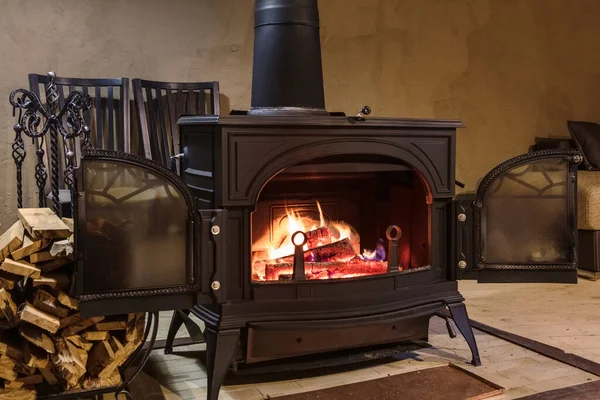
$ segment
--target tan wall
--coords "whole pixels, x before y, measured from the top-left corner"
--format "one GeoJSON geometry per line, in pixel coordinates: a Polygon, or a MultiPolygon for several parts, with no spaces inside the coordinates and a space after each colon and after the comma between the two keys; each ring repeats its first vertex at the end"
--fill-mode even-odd
{"type": "MultiPolygon", "coordinates": [[[[320,0],[326,100],[328,110],[354,113],[365,103],[373,108],[373,115],[386,116],[462,119],[467,127],[458,133],[458,164],[457,179],[465,181],[471,190],[486,172],[501,161],[524,152],[535,136],[562,136],[568,134],[564,125],[567,119],[600,119],[600,54],[598,50],[600,2],[595,0],[320,0]]],[[[250,105],[252,42],[252,1],[245,0],[0,0],[0,232],[15,218],[16,201],[13,164],[10,154],[14,122],[7,99],[11,89],[27,86],[27,73],[53,71],[62,76],[93,77],[140,77],[149,79],[182,81],[219,80],[227,101],[223,108],[245,109],[250,105]]],[[[25,205],[34,206],[35,193],[28,191],[25,205]]]]}

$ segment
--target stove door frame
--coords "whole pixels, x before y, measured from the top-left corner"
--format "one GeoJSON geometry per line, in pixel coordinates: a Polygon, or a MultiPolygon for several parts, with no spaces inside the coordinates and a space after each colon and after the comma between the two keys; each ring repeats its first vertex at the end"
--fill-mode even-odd
{"type": "MultiPolygon", "coordinates": [[[[474,216],[473,229],[475,272],[479,283],[577,283],[577,165],[581,162],[582,158],[578,150],[572,149],[556,149],[530,152],[505,161],[488,173],[481,182],[478,188],[474,203],[473,212],[474,216]],[[568,163],[565,180],[566,188],[567,207],[566,211],[569,242],[568,263],[545,263],[487,263],[483,257],[483,231],[482,227],[483,219],[482,215],[486,194],[498,177],[511,169],[529,164],[533,162],[547,160],[550,159],[562,159],[568,163]]],[[[460,261],[456,268],[461,268],[460,261]]]]}
{"type": "Polygon", "coordinates": [[[208,295],[204,290],[206,285],[204,269],[208,269],[209,263],[206,259],[209,255],[207,250],[202,248],[203,243],[202,239],[210,229],[210,225],[217,210],[204,210],[202,215],[197,212],[194,200],[184,181],[174,173],[163,166],[145,158],[130,154],[113,151],[90,149],[83,149],[80,166],[76,171],[76,186],[74,215],[76,216],[75,227],[76,266],[74,276],[74,292],[80,302],[80,313],[85,316],[118,314],[138,312],[158,311],[189,308],[208,295]],[[86,246],[89,241],[86,236],[86,199],[84,184],[84,168],[87,161],[104,161],[130,165],[140,170],[145,171],[170,184],[181,194],[187,207],[186,253],[185,264],[186,283],[182,284],[155,287],[101,291],[86,290],[84,276],[85,272],[86,246]]]}

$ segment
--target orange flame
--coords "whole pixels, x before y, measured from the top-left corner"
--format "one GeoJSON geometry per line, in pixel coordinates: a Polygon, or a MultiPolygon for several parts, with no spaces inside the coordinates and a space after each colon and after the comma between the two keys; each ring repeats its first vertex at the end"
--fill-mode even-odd
{"type": "MultiPolygon", "coordinates": [[[[328,225],[323,214],[322,208],[319,202],[316,203],[319,214],[319,220],[317,221],[309,217],[304,217],[293,209],[286,209],[285,223],[277,228],[272,237],[278,238],[282,236],[283,240],[278,244],[274,245],[270,243],[267,246],[267,259],[276,259],[287,256],[294,253],[294,246],[291,240],[292,235],[297,231],[301,231],[305,233],[324,227],[329,227],[331,234],[330,242],[334,242],[348,238],[351,242],[359,247],[360,239],[358,233],[349,225],[343,222],[331,221],[328,225]]],[[[256,242],[257,244],[266,242],[269,238],[264,238],[256,242]]],[[[304,244],[303,250],[308,250],[308,244],[304,244]]],[[[326,243],[318,243],[318,247],[326,243]]]]}

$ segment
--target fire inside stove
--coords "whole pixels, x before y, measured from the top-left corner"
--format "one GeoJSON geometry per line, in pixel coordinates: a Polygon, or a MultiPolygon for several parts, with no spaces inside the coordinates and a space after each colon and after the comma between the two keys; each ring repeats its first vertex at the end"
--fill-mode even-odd
{"type": "MultiPolygon", "coordinates": [[[[305,270],[305,279],[312,280],[348,278],[380,274],[389,272],[384,240],[380,239],[371,249],[363,248],[361,252],[360,236],[357,231],[350,225],[344,222],[328,220],[324,216],[320,203],[316,202],[318,216],[314,214],[305,214],[293,209],[286,209],[286,214],[280,219],[273,232],[265,232],[263,236],[253,244],[253,279],[260,281],[275,281],[292,279],[296,246],[293,242],[294,235],[298,232],[304,233],[306,242],[302,247],[305,270]],[[272,244],[272,238],[276,238],[276,245],[272,244]]],[[[394,226],[396,241],[401,233],[400,228],[394,226]]]]}

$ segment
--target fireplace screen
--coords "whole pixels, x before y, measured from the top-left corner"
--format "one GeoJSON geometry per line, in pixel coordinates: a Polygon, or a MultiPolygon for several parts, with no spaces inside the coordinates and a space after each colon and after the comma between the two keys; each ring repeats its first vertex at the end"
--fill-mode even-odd
{"type": "Polygon", "coordinates": [[[254,281],[285,281],[293,278],[295,246],[295,232],[304,232],[305,244],[300,244],[304,265],[305,279],[313,280],[353,278],[421,267],[430,265],[430,218],[428,192],[422,179],[408,167],[402,165],[331,163],[298,166],[290,168],[275,177],[263,188],[255,211],[252,216],[252,259],[254,281]]]}
{"type": "Polygon", "coordinates": [[[575,269],[576,262],[575,253],[576,234],[575,215],[575,190],[576,180],[574,160],[577,156],[558,151],[532,152],[511,160],[499,166],[487,175],[480,185],[475,203],[476,209],[476,230],[478,269],[565,270],[575,269]]]}
{"type": "Polygon", "coordinates": [[[189,226],[190,221],[186,193],[159,171],[135,163],[130,160],[106,157],[83,157],[79,181],[81,195],[79,203],[79,242],[84,256],[83,285],[82,292],[86,293],[171,287],[189,284],[190,266],[193,262],[188,239],[191,233],[189,226]]]}

